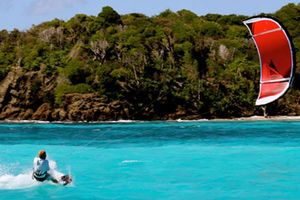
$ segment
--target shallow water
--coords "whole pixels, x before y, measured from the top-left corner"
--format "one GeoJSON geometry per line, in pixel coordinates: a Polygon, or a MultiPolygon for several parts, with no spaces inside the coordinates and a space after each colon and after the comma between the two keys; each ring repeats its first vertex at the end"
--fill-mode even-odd
{"type": "Polygon", "coordinates": [[[87,124],[65,124],[13,123],[0,123],[0,199],[61,199],[65,198],[74,199],[239,199],[300,199],[300,177],[300,122],[296,121],[228,121],[166,122],[159,121],[155,122],[135,122],[87,124]],[[46,183],[37,183],[31,179],[32,162],[37,153],[41,148],[47,151],[49,159],[57,162],[57,170],[64,173],[71,173],[73,177],[73,183],[67,187],[46,183]]]}

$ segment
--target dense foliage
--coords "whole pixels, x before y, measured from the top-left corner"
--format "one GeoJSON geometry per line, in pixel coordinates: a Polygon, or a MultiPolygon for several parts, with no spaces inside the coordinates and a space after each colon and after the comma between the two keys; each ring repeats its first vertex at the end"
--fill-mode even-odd
{"type": "MultiPolygon", "coordinates": [[[[160,115],[182,109],[191,114],[197,113],[204,117],[229,117],[258,114],[261,110],[254,105],[259,89],[259,63],[256,48],[250,37],[247,28],[241,23],[247,16],[209,14],[205,16],[199,16],[187,10],[175,12],[167,10],[156,16],[150,17],[136,13],[121,16],[110,7],[104,7],[98,16],[76,15],[67,22],[57,19],[34,26],[25,32],[14,30],[10,32],[3,29],[0,33],[0,82],[14,66],[20,66],[26,71],[41,71],[48,77],[56,76],[57,85],[53,93],[53,104],[59,106],[65,94],[70,93],[87,93],[96,92],[109,101],[119,100],[130,104],[136,112],[134,118],[140,118],[138,110],[148,110],[160,115]]],[[[289,4],[277,12],[271,15],[281,21],[286,27],[292,38],[297,50],[300,46],[300,5],[289,4]]],[[[278,110],[286,109],[286,102],[299,104],[299,66],[294,87],[283,99],[270,105],[275,115],[278,110]]],[[[297,51],[297,60],[300,60],[300,53],[297,51]]]]}

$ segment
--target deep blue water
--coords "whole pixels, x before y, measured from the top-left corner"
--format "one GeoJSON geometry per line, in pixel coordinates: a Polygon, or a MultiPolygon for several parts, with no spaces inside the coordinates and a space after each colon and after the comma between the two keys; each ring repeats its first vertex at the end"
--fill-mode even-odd
{"type": "Polygon", "coordinates": [[[262,199],[300,199],[300,121],[210,121],[188,122],[158,122],[139,122],[86,124],[82,123],[72,124],[8,123],[0,123],[0,199],[150,199],[262,199]],[[72,184],[66,187],[47,183],[37,183],[31,179],[31,173],[33,159],[41,149],[45,149],[50,160],[57,161],[57,170],[64,173],[71,173],[74,180],[72,184]]]}

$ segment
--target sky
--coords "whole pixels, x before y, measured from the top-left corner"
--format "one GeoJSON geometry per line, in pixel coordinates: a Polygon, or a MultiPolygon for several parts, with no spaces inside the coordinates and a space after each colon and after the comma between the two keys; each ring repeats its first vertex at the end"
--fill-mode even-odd
{"type": "Polygon", "coordinates": [[[56,18],[66,21],[68,20],[77,14],[84,14],[97,16],[104,6],[110,6],[120,14],[138,13],[142,13],[148,16],[154,16],[168,9],[169,9],[175,12],[179,10],[186,9],[191,11],[200,16],[210,13],[220,14],[224,15],[229,14],[235,14],[251,16],[260,14],[261,13],[273,13],[280,9],[281,7],[290,3],[299,4],[300,0],[180,0],[182,1],[176,0],[0,0],[0,17],[1,21],[0,26],[0,30],[6,29],[6,30],[10,31],[16,28],[23,31],[30,29],[33,25],[37,25],[43,22],[52,20],[56,18]]]}

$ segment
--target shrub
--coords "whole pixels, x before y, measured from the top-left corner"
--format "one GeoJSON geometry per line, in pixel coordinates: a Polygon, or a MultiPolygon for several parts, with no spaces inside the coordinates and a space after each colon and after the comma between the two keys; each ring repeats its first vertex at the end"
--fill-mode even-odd
{"type": "Polygon", "coordinates": [[[55,91],[55,103],[59,105],[62,103],[63,99],[63,97],[65,94],[78,93],[82,94],[94,92],[91,86],[83,83],[75,85],[60,84],[56,86],[55,91]]]}

